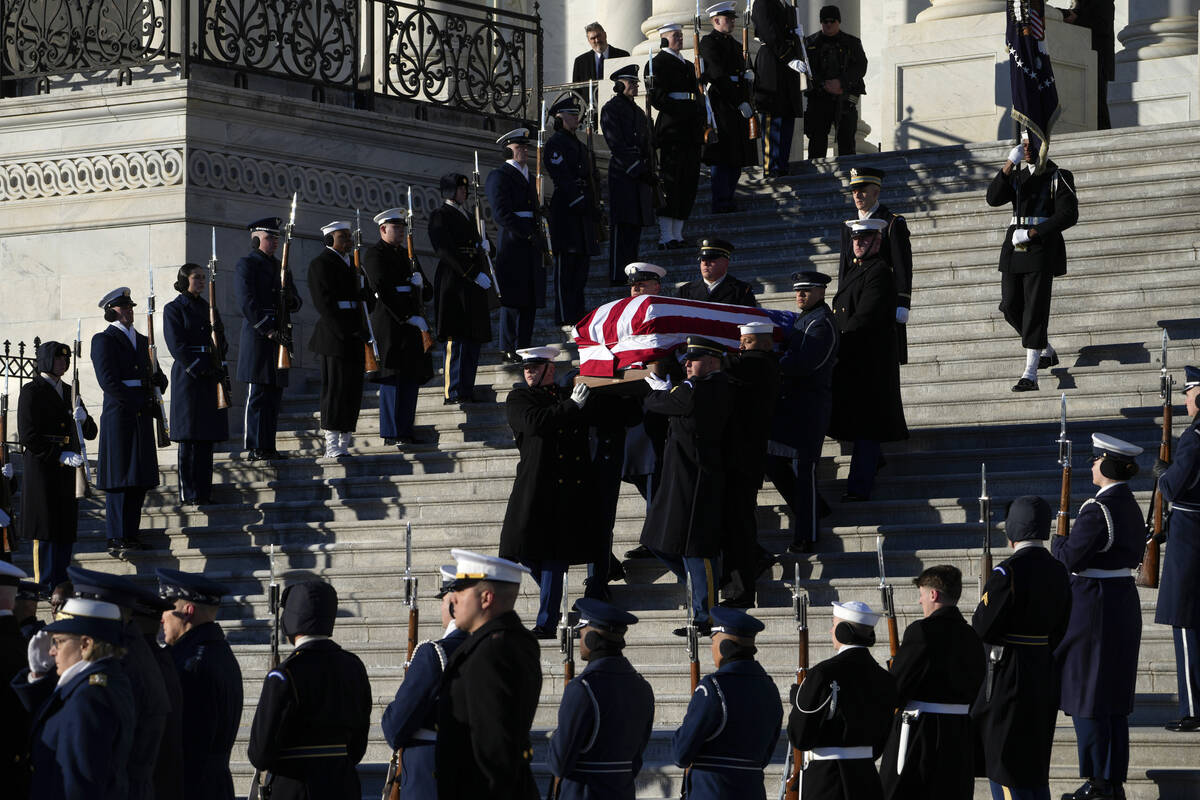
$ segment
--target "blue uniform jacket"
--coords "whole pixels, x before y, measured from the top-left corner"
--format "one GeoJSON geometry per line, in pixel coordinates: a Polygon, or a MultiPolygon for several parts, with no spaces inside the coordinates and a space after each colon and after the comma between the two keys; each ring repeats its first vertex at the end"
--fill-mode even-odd
{"type": "Polygon", "coordinates": [[[1171,465],[1159,479],[1159,488],[1164,500],[1171,503],[1168,531],[1168,541],[1162,569],[1155,619],[1156,623],[1185,628],[1200,627],[1200,421],[1194,421],[1180,437],[1175,448],[1171,465]]]}
{"type": "Polygon", "coordinates": [[[831,309],[823,303],[812,310],[801,313],[793,328],[785,332],[786,346],[779,359],[781,378],[780,393],[771,427],[770,440],[795,450],[800,459],[816,460],[820,455],[832,412],[832,373],[837,360],[839,335],[831,309]]]}
{"type": "Polygon", "coordinates": [[[456,629],[439,641],[425,641],[417,647],[394,699],[385,710],[381,722],[386,741],[392,749],[403,747],[400,780],[401,797],[436,798],[435,755],[437,704],[445,665],[452,654],[469,635],[464,631],[456,629]]]}
{"type": "Polygon", "coordinates": [[[113,657],[90,663],[64,685],[56,687],[57,675],[48,675],[31,684],[26,669],[17,674],[10,685],[33,715],[30,737],[33,773],[31,796],[43,800],[124,800],[129,795],[126,770],[134,731],[134,705],[129,682],[120,664],[113,657]]]}
{"type": "Polygon", "coordinates": [[[618,95],[606,103],[601,110],[601,128],[611,153],[608,172],[608,185],[612,223],[647,226],[655,224],[653,182],[655,178],[651,170],[650,126],[645,113],[631,97],[618,95]]]}
{"type": "Polygon", "coordinates": [[[1088,569],[1134,569],[1141,562],[1145,539],[1145,524],[1142,512],[1126,482],[1100,491],[1093,500],[1083,503],[1068,536],[1052,536],[1051,552],[1071,573],[1072,606],[1066,635],[1054,654],[1062,669],[1061,709],[1067,714],[1090,718],[1131,713],[1133,707],[1141,629],[1140,604],[1132,576],[1105,578],[1084,577],[1077,574],[1088,569]]]}
{"type": "Polygon", "coordinates": [[[163,308],[163,336],[174,361],[171,371],[171,436],[174,441],[224,441],[229,438],[228,409],[217,409],[218,362],[223,358],[223,353],[214,361],[209,305],[205,299],[182,293],[163,308]]]}
{"type": "Polygon", "coordinates": [[[603,657],[590,662],[584,671],[566,686],[558,712],[558,726],[550,741],[547,763],[553,775],[562,779],[558,796],[560,800],[632,800],[635,796],[635,778],[641,769],[643,753],[651,732],[654,713],[654,699],[651,687],[623,655],[603,657]]]}
{"type": "MultiPolygon", "coordinates": [[[[278,345],[267,336],[276,329],[279,298],[280,261],[256,249],[238,260],[235,271],[235,297],[243,317],[236,380],[246,383],[259,383],[280,386],[288,385],[288,370],[277,371],[278,345]]],[[[300,309],[302,302],[288,272],[288,294],[292,314],[300,309]]]]}
{"type": "Polygon", "coordinates": [[[505,163],[489,173],[486,183],[486,194],[499,232],[497,252],[492,264],[503,306],[511,307],[544,307],[546,296],[546,273],[541,251],[542,247],[535,217],[537,202],[534,172],[531,168],[528,181],[512,164],[505,163]]]}
{"type": "MultiPolygon", "coordinates": [[[[91,339],[91,360],[104,398],[100,423],[98,464],[96,486],[104,491],[133,487],[151,488],[158,485],[159,481],[154,424],[154,403],[150,387],[150,363],[147,337],[136,333],[137,348],[135,352],[126,335],[114,325],[110,325],[91,339]]],[[[160,370],[154,376],[164,388],[167,382],[160,370]]]]}
{"type": "Polygon", "coordinates": [[[673,736],[673,759],[678,766],[690,766],[688,796],[692,800],[704,800],[735,797],[749,800],[765,798],[763,769],[771,760],[781,730],[782,706],[778,688],[759,663],[752,660],[725,661],[717,671],[704,677],[693,694],[683,721],[673,736]]]}
{"type": "Polygon", "coordinates": [[[591,163],[587,147],[573,134],[563,129],[554,133],[547,142],[545,154],[545,167],[554,183],[554,191],[550,203],[550,226],[553,248],[556,253],[568,252],[595,255],[599,253],[596,222],[591,216],[595,208],[595,190],[590,179],[591,163]]]}

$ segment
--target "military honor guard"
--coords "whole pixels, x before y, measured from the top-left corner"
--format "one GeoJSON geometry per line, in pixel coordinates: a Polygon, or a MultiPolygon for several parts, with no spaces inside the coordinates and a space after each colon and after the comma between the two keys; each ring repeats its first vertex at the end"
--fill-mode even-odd
{"type": "Polygon", "coordinates": [[[156,591],[134,584],[135,594],[129,606],[131,613],[129,633],[142,639],[162,680],[167,703],[166,717],[158,747],[158,752],[153,768],[151,796],[183,798],[186,775],[184,765],[182,720],[183,708],[183,695],[178,671],[168,649],[159,645],[159,637],[162,632],[162,614],[174,608],[174,602],[160,597],[156,591]]]}
{"type": "Polygon", "coordinates": [[[1141,562],[1146,533],[1143,514],[1127,482],[1139,471],[1135,459],[1143,448],[1105,434],[1093,434],[1092,481],[1099,489],[1095,497],[1085,501],[1067,535],[1052,537],[1051,552],[1071,572],[1071,616],[1066,635],[1054,653],[1062,672],[1061,709],[1071,717],[1076,731],[1080,774],[1086,782],[1069,797],[1078,800],[1123,797],[1129,757],[1128,715],[1133,711],[1141,633],[1141,608],[1132,572],[1141,562]]]}
{"type": "Polygon", "coordinates": [[[761,44],[755,57],[755,80],[753,86],[756,109],[761,116],[762,141],[764,174],[768,177],[787,175],[796,118],[803,116],[804,104],[801,76],[808,71],[804,60],[795,6],[779,0],[757,0],[750,7],[755,37],[761,44]]]}
{"type": "Polygon", "coordinates": [[[229,765],[241,718],[243,703],[242,672],[216,617],[226,588],[202,575],[159,567],[156,571],[160,596],[173,602],[173,608],[162,613],[163,637],[179,675],[183,701],[182,713],[183,749],[188,765],[188,777],[185,783],[184,800],[232,800],[235,794],[229,765]]]}
{"type": "Polygon", "coordinates": [[[12,681],[26,666],[28,645],[20,627],[20,619],[15,610],[19,587],[28,576],[20,569],[8,562],[0,561],[0,718],[3,722],[0,726],[0,783],[14,800],[27,800],[30,778],[28,733],[30,713],[23,705],[16,692],[9,688],[12,681]]]}
{"type": "Polygon", "coordinates": [[[76,469],[83,465],[77,423],[86,439],[96,439],[98,428],[82,402],[73,396],[72,387],[62,379],[70,365],[71,347],[58,341],[42,342],[37,352],[37,375],[21,386],[18,402],[18,437],[24,453],[20,510],[22,537],[33,540],[33,580],[47,596],[66,577],[77,535],[78,503],[76,496],[76,469]]]}
{"type": "Polygon", "coordinates": [[[521,363],[516,350],[530,347],[536,310],[545,306],[546,278],[543,254],[545,243],[539,226],[537,186],[527,162],[533,135],[528,128],[518,128],[503,135],[497,140],[508,160],[489,174],[486,183],[486,193],[498,231],[497,253],[493,264],[500,303],[499,339],[504,362],[508,364],[521,363]]]}
{"type": "Polygon", "coordinates": [[[290,585],[283,592],[282,631],[295,650],[266,676],[251,727],[248,749],[249,760],[264,776],[264,786],[274,800],[304,800],[317,797],[359,798],[362,792],[356,767],[366,752],[373,699],[366,670],[360,659],[331,640],[338,604],[335,587],[318,579],[290,585]]]}
{"type": "Polygon", "coordinates": [[[422,443],[413,429],[419,388],[432,377],[432,364],[424,349],[423,336],[430,328],[422,314],[425,284],[421,272],[410,260],[407,253],[405,222],[406,208],[394,208],[375,214],[374,221],[378,226],[380,240],[362,252],[361,262],[370,290],[377,299],[370,317],[379,350],[379,372],[370,378],[379,385],[380,433],[386,445],[404,446],[422,443]]]}
{"type": "Polygon", "coordinates": [[[402,751],[398,778],[401,794],[419,798],[435,798],[437,794],[435,771],[435,744],[437,740],[437,716],[443,676],[450,657],[467,638],[467,632],[457,627],[454,610],[456,566],[441,566],[441,585],[436,596],[441,602],[441,620],[445,634],[436,641],[423,641],[415,649],[393,700],[384,711],[381,722],[382,730],[390,748],[402,751]]]}
{"type": "Polygon", "coordinates": [[[679,297],[686,299],[753,307],[759,306],[751,285],[732,276],[728,272],[730,262],[734,249],[734,245],[726,240],[713,237],[702,241],[699,253],[700,278],[683,284],[679,290],[679,297]]]}
{"type": "Polygon", "coordinates": [[[900,387],[898,343],[894,314],[897,302],[894,280],[886,262],[879,254],[885,222],[877,219],[849,220],[854,258],[834,297],[833,312],[840,336],[838,360],[833,372],[833,409],[828,435],[853,445],[853,453],[843,503],[868,500],[882,459],[881,443],[908,439],[908,431],[904,416],[900,387]]]}
{"type": "Polygon", "coordinates": [[[683,233],[684,225],[692,213],[698,185],[706,111],[693,64],[682,56],[684,40],[681,23],[671,22],[658,28],[660,48],[647,69],[647,90],[652,106],[657,112],[654,121],[654,144],[658,151],[659,175],[666,204],[658,211],[659,249],[674,249],[690,246],[683,233]]]}
{"type": "Polygon", "coordinates": [[[853,155],[856,149],[856,134],[859,116],[857,106],[859,96],[866,93],[864,79],[867,68],[867,59],[860,39],[841,30],[841,15],[838,6],[826,5],[819,11],[820,31],[807,37],[806,42],[814,85],[808,93],[808,105],[805,116],[804,131],[809,140],[808,155],[810,160],[827,157],[830,128],[836,128],[837,155],[853,155]]]}
{"type": "Polygon", "coordinates": [[[1078,222],[1078,201],[1071,172],[1060,168],[1049,158],[1038,170],[1038,152],[1031,146],[1028,131],[1023,131],[1022,144],[1013,148],[988,187],[986,198],[988,205],[996,207],[1012,203],[1013,214],[1003,240],[999,265],[1001,276],[1001,300],[999,308],[1007,323],[1019,334],[1026,353],[1026,368],[1011,391],[1020,392],[1038,390],[1038,369],[1047,369],[1059,363],[1058,355],[1047,339],[1053,279],[1066,274],[1066,252],[1062,232],[1078,222]]]}
{"type": "Polygon", "coordinates": [[[979,637],[957,608],[962,590],[962,573],[952,565],[939,565],[924,569],[914,580],[923,617],[908,626],[891,668],[900,700],[879,770],[885,798],[970,798],[975,788],[974,751],[969,712],[985,677],[985,653],[979,637]]]}
{"type": "Polygon", "coordinates": [[[1034,496],[1017,497],[1008,508],[1005,531],[1015,553],[992,569],[971,622],[985,646],[987,662],[984,683],[971,708],[971,721],[983,746],[983,774],[989,779],[992,800],[1048,800],[1051,751],[1060,698],[1060,670],[1053,657],[1068,628],[1072,593],[1066,568],[1044,547],[1050,533],[1052,510],[1044,499],[1034,496]]]}
{"type": "Polygon", "coordinates": [[[142,508],[147,491],[159,483],[154,419],[156,414],[154,388],[165,391],[168,385],[167,377],[155,366],[152,372],[148,338],[134,329],[134,307],[129,288],[121,287],[108,293],[99,304],[109,325],[91,339],[91,360],[104,397],[99,432],[99,457],[95,486],[105,491],[105,521],[108,549],[114,554],[143,547],[138,537],[142,508]]]}
{"type": "Polygon", "coordinates": [[[289,371],[278,369],[280,346],[292,348],[289,331],[282,329],[279,320],[281,298],[286,297],[288,311],[296,313],[303,303],[288,271],[286,286],[281,287],[281,265],[274,255],[278,247],[282,220],[275,216],[250,222],[251,251],[237,262],[235,270],[235,296],[243,318],[238,357],[236,379],[249,385],[244,418],[244,444],[250,461],[284,458],[276,447],[276,433],[283,392],[289,381],[289,371]]]}
{"type": "Polygon", "coordinates": [[[554,184],[554,192],[550,200],[549,221],[554,256],[555,312],[556,325],[569,327],[583,317],[587,310],[584,296],[591,257],[599,253],[598,227],[601,222],[595,218],[598,187],[593,185],[590,155],[585,144],[579,141],[575,133],[579,125],[582,108],[577,94],[569,93],[552,105],[549,112],[554,119],[554,134],[547,140],[544,158],[545,166],[554,184]]]}
{"type": "Polygon", "coordinates": [[[672,739],[673,758],[677,766],[686,767],[684,793],[693,800],[716,800],[733,797],[765,800],[764,769],[771,762],[780,733],[782,718],[779,691],[771,677],[755,659],[755,636],[766,628],[762,622],[740,610],[719,607],[712,610],[711,651],[716,671],[703,677],[693,693],[683,720],[672,739]]]}
{"type": "Polygon", "coordinates": [[[528,569],[508,560],[457,549],[450,551],[456,562],[455,621],[469,635],[446,663],[438,709],[436,756],[437,797],[441,800],[475,800],[486,796],[533,800],[540,798],[530,765],[533,753],[530,732],[542,684],[539,644],[514,611],[522,577],[528,569]]]}
{"type": "Polygon", "coordinates": [[[801,771],[800,795],[835,800],[876,800],[883,797],[881,782],[873,761],[883,753],[899,698],[894,677],[876,662],[869,649],[876,641],[874,628],[881,616],[861,600],[832,604],[831,639],[836,655],[811,667],[802,684],[791,686],[787,733],[791,744],[808,763],[801,771]]]}
{"type": "Polygon", "coordinates": [[[1170,504],[1168,535],[1170,543],[1163,563],[1155,616],[1155,623],[1171,626],[1177,670],[1180,717],[1166,724],[1168,730],[1183,732],[1200,732],[1200,639],[1197,632],[1200,627],[1200,416],[1200,368],[1188,365],[1185,369],[1184,393],[1187,413],[1192,420],[1172,451],[1171,465],[1156,462],[1155,471],[1163,501],[1170,504]]]}
{"type": "MultiPolygon", "coordinates": [[[[905,219],[879,202],[884,171],[867,167],[857,167],[850,170],[849,187],[859,219],[882,219],[888,224],[881,230],[882,242],[878,253],[891,269],[895,283],[897,305],[895,310],[900,364],[907,364],[907,342],[906,327],[910,313],[913,269],[910,235],[905,219]]],[[[853,251],[849,227],[841,230],[841,250],[839,262],[839,283],[853,265],[853,251]]]]}
{"type": "Polygon", "coordinates": [[[222,364],[227,348],[223,324],[218,314],[210,309],[206,294],[208,276],[206,268],[190,263],[180,267],[174,287],[180,294],[163,308],[163,335],[174,361],[171,372],[171,436],[179,444],[178,467],[180,498],[182,505],[201,505],[212,503],[213,444],[229,439],[228,410],[218,407],[219,384],[224,378],[222,364]],[[221,343],[220,352],[214,347],[213,315],[216,320],[215,339],[221,343]]]}
{"type": "Polygon", "coordinates": [[[21,634],[26,642],[39,630],[45,625],[38,615],[38,604],[47,597],[38,584],[30,580],[21,579],[18,584],[13,608],[13,612],[19,625],[21,634]]]}
{"type": "Polygon", "coordinates": [[[701,81],[706,84],[706,90],[716,123],[716,138],[705,143],[702,153],[702,162],[710,167],[712,213],[725,213],[737,210],[734,195],[743,167],[757,165],[756,143],[750,137],[749,121],[754,112],[750,103],[753,74],[744,60],[740,43],[732,36],[737,16],[734,0],[727,0],[709,6],[706,11],[713,29],[700,40],[699,54],[702,64],[701,81]]]}
{"type": "Polygon", "coordinates": [[[818,538],[819,518],[829,511],[817,488],[817,466],[832,413],[832,376],[838,353],[839,333],[832,311],[824,300],[831,277],[816,270],[793,273],[793,286],[800,315],[792,329],[784,332],[784,348],[779,357],[780,389],[771,426],[764,465],[765,473],[780,493],[791,512],[792,528],[788,553],[799,554],[811,552],[818,538]]]}
{"type": "MultiPolygon", "coordinates": [[[[735,466],[728,464],[733,429],[730,423],[734,400],[730,378],[724,371],[726,350],[722,345],[704,337],[689,336],[685,356],[686,380],[672,386],[665,378],[647,379],[652,388],[642,404],[646,412],[662,415],[670,421],[664,449],[661,486],[654,491],[639,540],[683,582],[690,576],[692,594],[686,600],[692,607],[696,626],[706,635],[710,626],[710,608],[715,604],[727,493],[726,471],[735,466]]],[[[675,630],[676,635],[687,635],[683,626],[675,630]]]]}
{"type": "Polygon", "coordinates": [[[577,601],[579,620],[572,633],[580,639],[580,655],[588,666],[565,687],[558,711],[558,724],[550,740],[547,758],[550,771],[556,783],[558,800],[583,800],[587,798],[611,798],[615,800],[633,800],[636,792],[635,780],[641,769],[643,754],[653,727],[654,698],[650,683],[641,676],[623,654],[627,629],[638,622],[637,617],[598,599],[587,598],[577,601]]]}
{"type": "Polygon", "coordinates": [[[520,350],[525,385],[515,387],[506,398],[505,410],[520,456],[501,531],[499,551],[502,557],[527,565],[540,588],[539,608],[533,631],[538,638],[553,639],[561,598],[563,574],[571,564],[595,562],[603,546],[590,529],[595,524],[588,513],[579,513],[590,506],[590,457],[587,419],[583,413],[590,389],[582,382],[569,389],[555,383],[555,359],[560,350],[552,345],[520,350]],[[561,535],[563,519],[579,519],[579,528],[569,536],[561,535]]]}
{"type": "Polygon", "coordinates": [[[438,259],[434,281],[434,302],[437,339],[445,345],[444,384],[444,405],[474,402],[475,379],[482,345],[492,340],[488,291],[493,287],[487,266],[491,245],[486,239],[482,239],[467,208],[468,180],[464,174],[450,173],[439,179],[443,203],[429,215],[428,230],[431,246],[438,259]]]}
{"type": "Polygon", "coordinates": [[[609,203],[611,224],[609,274],[611,286],[623,285],[625,266],[637,260],[641,229],[654,224],[654,185],[658,179],[652,169],[650,124],[645,112],[635,101],[639,91],[638,65],[631,64],[612,73],[615,96],[602,107],[600,124],[611,153],[608,172],[609,203]]]}
{"type": "Polygon", "coordinates": [[[59,617],[36,635],[29,648],[28,665],[13,678],[10,686],[31,715],[30,741],[32,778],[30,797],[40,800],[69,800],[73,798],[124,798],[131,795],[127,772],[136,719],[130,682],[120,662],[122,630],[119,608],[106,601],[72,598],[65,602],[59,617]]]}

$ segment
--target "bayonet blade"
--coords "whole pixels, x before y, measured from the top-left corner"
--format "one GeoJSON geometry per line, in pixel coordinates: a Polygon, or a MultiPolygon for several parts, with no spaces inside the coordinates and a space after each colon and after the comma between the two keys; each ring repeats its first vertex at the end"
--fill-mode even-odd
{"type": "Polygon", "coordinates": [[[880,587],[884,586],[886,582],[885,574],[885,569],[884,554],[883,550],[884,546],[884,539],[881,534],[877,534],[876,541],[877,558],[878,562],[880,579],[880,587]]]}
{"type": "Polygon", "coordinates": [[[1065,391],[1061,396],[1060,421],[1060,439],[1065,441],[1066,437],[1067,404],[1066,403],[1065,391]]]}
{"type": "Polygon", "coordinates": [[[210,260],[214,265],[217,261],[216,238],[216,234],[215,225],[211,229],[211,255],[210,260]]]}

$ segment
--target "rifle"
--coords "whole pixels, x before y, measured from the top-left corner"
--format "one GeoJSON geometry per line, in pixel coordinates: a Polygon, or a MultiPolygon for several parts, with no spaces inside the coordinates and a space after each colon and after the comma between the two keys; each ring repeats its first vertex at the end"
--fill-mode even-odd
{"type": "Polygon", "coordinates": [[[543,241],[543,254],[544,260],[548,267],[552,265],[554,254],[548,222],[544,214],[545,200],[543,174],[543,152],[548,136],[546,128],[546,116],[545,99],[542,100],[537,138],[536,161],[536,195],[535,214],[543,241]]]}
{"type": "MultiPolygon", "coordinates": [[[[369,374],[378,372],[380,368],[379,363],[379,350],[375,336],[369,308],[365,300],[360,300],[359,304],[363,315],[368,335],[368,341],[364,343],[364,356],[365,372],[369,374]]],[[[355,213],[355,227],[352,234],[353,246],[353,264],[359,278],[360,288],[367,288],[367,278],[361,264],[361,242],[360,209],[356,208],[355,213]]]]}
{"type": "MultiPolygon", "coordinates": [[[[793,609],[798,637],[798,667],[796,673],[796,684],[801,685],[805,680],[809,663],[809,634],[807,620],[807,613],[809,600],[806,592],[800,588],[800,569],[798,561],[794,566],[793,597],[793,609]]],[[[781,800],[799,800],[804,758],[803,753],[795,748],[788,748],[783,775],[784,779],[780,794],[781,800]]]]}
{"type": "MultiPolygon", "coordinates": [[[[405,588],[405,602],[409,610],[406,658],[404,664],[405,673],[409,666],[416,648],[419,629],[419,608],[417,603],[418,591],[418,578],[412,574],[411,564],[412,560],[412,533],[411,522],[406,522],[405,545],[406,562],[404,578],[405,588]]],[[[396,748],[389,760],[381,800],[400,800],[400,779],[403,748],[396,748]]]]}
{"type": "Polygon", "coordinates": [[[562,606],[559,630],[560,650],[563,656],[564,676],[564,685],[574,679],[575,671],[574,648],[574,633],[569,618],[569,599],[568,582],[569,570],[564,570],[562,592],[562,606]]]}
{"type": "Polygon", "coordinates": [[[980,594],[993,569],[993,560],[991,548],[990,499],[987,492],[986,475],[986,464],[981,464],[981,494],[979,498],[980,521],[984,526],[983,550],[979,580],[980,594]]]}
{"type": "MultiPolygon", "coordinates": [[[[608,231],[609,221],[602,194],[594,144],[594,132],[598,126],[597,93],[597,81],[590,79],[588,83],[589,99],[589,106],[587,114],[586,135],[590,164],[590,171],[589,180],[591,184],[593,193],[593,212],[596,223],[598,242],[603,243],[609,240],[608,231]]],[[[478,165],[476,156],[476,185],[478,182],[478,165]]]]}
{"type": "MultiPolygon", "coordinates": [[[[686,601],[686,628],[687,650],[689,662],[691,693],[695,692],[700,680],[699,659],[699,634],[692,603],[693,591],[693,584],[690,572],[686,572],[686,579],[687,596],[686,601]]],[[[690,766],[685,769],[680,791],[680,798],[686,798],[690,770],[690,766]]]]}
{"type": "Polygon", "coordinates": [[[879,587],[881,594],[881,603],[883,612],[887,618],[887,622],[889,641],[889,654],[888,665],[889,671],[898,652],[899,640],[894,602],[893,586],[886,583],[883,547],[884,540],[882,535],[876,535],[876,545],[880,579],[879,587]]]}
{"type": "MultiPolygon", "coordinates": [[[[88,458],[82,422],[75,420],[79,451],[83,464],[76,470],[76,498],[82,498],[90,496],[90,487],[92,479],[88,458]]],[[[80,318],[77,322],[77,335],[74,342],[74,357],[72,363],[73,370],[72,383],[72,395],[75,409],[82,407],[78,366],[81,356],[82,322],[80,318]]],[[[6,397],[7,401],[7,367],[6,369],[6,397]]]]}
{"type": "Polygon", "coordinates": [[[291,369],[293,356],[292,325],[290,306],[290,299],[288,295],[289,271],[288,267],[291,243],[295,221],[297,201],[297,193],[293,193],[289,219],[284,229],[284,239],[281,256],[281,261],[277,316],[277,331],[279,348],[277,370],[291,369]]]}
{"type": "MultiPolygon", "coordinates": [[[[412,188],[410,184],[407,189],[407,202],[405,224],[407,253],[413,274],[422,276],[420,280],[424,281],[424,276],[420,266],[414,243],[414,215],[412,199],[412,188]]],[[[427,329],[420,332],[424,352],[428,353],[434,344],[434,338],[431,332],[427,329]]],[[[424,305],[418,296],[418,303],[422,309],[422,317],[424,305]]],[[[423,285],[418,291],[419,296],[423,289],[423,285]]]]}
{"type": "Polygon", "coordinates": [[[153,268],[148,265],[149,283],[147,322],[148,353],[149,357],[147,384],[151,388],[156,410],[155,417],[155,427],[158,447],[165,447],[170,445],[170,433],[168,420],[161,390],[154,383],[155,375],[160,371],[157,353],[154,330],[155,296],[153,280],[153,268]]]}
{"type": "Polygon", "coordinates": [[[794,2],[793,7],[796,24],[796,29],[799,40],[801,50],[802,58],[807,70],[804,76],[805,80],[805,89],[801,94],[802,104],[802,115],[807,110],[809,94],[813,87],[813,82],[811,66],[805,42],[805,36],[804,27],[800,21],[800,11],[798,7],[798,2],[794,2]]]}
{"type": "MultiPolygon", "coordinates": [[[[1140,586],[1157,589],[1159,577],[1160,545],[1164,538],[1164,503],[1158,479],[1156,477],[1152,497],[1151,509],[1147,521],[1147,537],[1142,560],[1137,572],[1135,583],[1140,586]]],[[[1160,383],[1160,396],[1163,401],[1163,415],[1162,432],[1158,458],[1168,464],[1171,460],[1171,431],[1173,422],[1172,395],[1174,379],[1168,372],[1167,363],[1167,332],[1164,328],[1162,335],[1160,383]]]]}
{"type": "Polygon", "coordinates": [[[231,404],[231,388],[227,363],[224,358],[225,350],[223,339],[223,324],[220,324],[216,295],[217,260],[215,225],[212,229],[211,248],[211,255],[208,265],[209,274],[208,295],[212,348],[212,359],[213,367],[217,374],[217,409],[228,409],[231,404]]]}
{"type": "Polygon", "coordinates": [[[666,208],[667,200],[659,175],[653,121],[651,114],[651,90],[654,81],[653,68],[653,54],[652,49],[648,43],[648,48],[651,52],[647,68],[645,101],[645,114],[647,119],[649,152],[649,172],[655,210],[666,208]]]}
{"type": "MultiPolygon", "coordinates": [[[[268,609],[272,619],[272,628],[270,640],[271,650],[269,671],[276,669],[281,661],[280,654],[280,587],[276,579],[275,564],[275,545],[271,542],[269,550],[270,580],[268,588],[268,609]]],[[[256,768],[250,789],[247,795],[247,800],[268,800],[271,793],[271,774],[256,768]]]]}
{"type": "MultiPolygon", "coordinates": [[[[742,32],[743,61],[745,70],[750,70],[749,29],[752,14],[753,0],[747,0],[742,32]]],[[[759,123],[756,112],[752,112],[748,122],[748,138],[753,141],[760,137],[759,123]]],[[[753,108],[752,93],[748,90],[748,100],[753,108]]]]}
{"type": "Polygon", "coordinates": [[[1069,516],[1071,489],[1071,477],[1072,443],[1066,434],[1066,404],[1065,393],[1061,395],[1060,437],[1056,440],[1059,447],[1059,453],[1058,462],[1062,469],[1060,501],[1060,507],[1058,513],[1056,535],[1067,536],[1069,532],[1069,516]]]}
{"type": "Polygon", "coordinates": [[[693,22],[694,44],[694,64],[697,81],[698,90],[704,99],[706,111],[706,118],[703,139],[704,144],[717,144],[719,137],[715,117],[703,80],[703,63],[700,54],[700,28],[701,24],[700,5],[700,0],[696,1],[696,11],[693,22]]]}
{"type": "Polygon", "coordinates": [[[484,256],[494,292],[497,300],[501,297],[500,290],[490,254],[483,244],[486,240],[486,227],[482,217],[481,204],[481,193],[480,188],[481,182],[478,151],[474,151],[473,189],[474,197],[474,214],[477,231],[480,239],[480,247],[484,256]]]}
{"type": "MultiPolygon", "coordinates": [[[[4,356],[4,378],[3,391],[0,395],[0,470],[8,463],[7,450],[9,391],[9,363],[8,358],[4,356]]],[[[0,529],[0,553],[10,554],[15,551],[15,542],[11,536],[7,525],[0,529]]],[[[7,478],[0,475],[0,496],[7,504],[11,499],[11,489],[7,478]]],[[[4,508],[11,518],[11,508],[4,508]]]]}

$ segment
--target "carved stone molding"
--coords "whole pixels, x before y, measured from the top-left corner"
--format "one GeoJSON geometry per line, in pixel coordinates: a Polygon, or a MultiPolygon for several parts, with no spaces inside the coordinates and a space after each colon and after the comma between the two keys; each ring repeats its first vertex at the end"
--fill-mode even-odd
{"type": "Polygon", "coordinates": [[[0,162],[0,202],[141,189],[178,185],[183,182],[184,164],[182,148],[165,148],[156,150],[110,153],[64,158],[0,162]]]}

